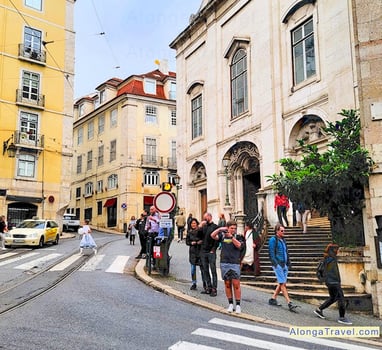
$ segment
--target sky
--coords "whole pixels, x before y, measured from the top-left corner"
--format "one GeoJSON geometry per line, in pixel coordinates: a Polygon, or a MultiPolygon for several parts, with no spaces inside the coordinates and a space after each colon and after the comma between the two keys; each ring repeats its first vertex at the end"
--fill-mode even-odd
{"type": "Polygon", "coordinates": [[[148,0],[77,0],[75,4],[74,21],[74,26],[76,34],[74,99],[93,93],[96,87],[107,80],[114,77],[124,79],[133,74],[142,74],[156,69],[155,60],[168,59],[169,70],[176,71],[175,50],[169,48],[169,44],[188,26],[190,15],[197,12],[203,0],[164,0],[160,1],[148,0]]]}

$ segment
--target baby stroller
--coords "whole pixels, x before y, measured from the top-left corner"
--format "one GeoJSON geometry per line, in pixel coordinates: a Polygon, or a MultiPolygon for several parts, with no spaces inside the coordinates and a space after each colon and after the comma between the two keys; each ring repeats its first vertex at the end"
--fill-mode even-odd
{"type": "Polygon", "coordinates": [[[97,246],[93,238],[90,233],[86,233],[80,232],[81,229],[79,229],[79,233],[80,235],[81,233],[82,237],[80,244],[80,254],[85,255],[91,255],[93,252],[96,256],[97,252],[97,246]]]}

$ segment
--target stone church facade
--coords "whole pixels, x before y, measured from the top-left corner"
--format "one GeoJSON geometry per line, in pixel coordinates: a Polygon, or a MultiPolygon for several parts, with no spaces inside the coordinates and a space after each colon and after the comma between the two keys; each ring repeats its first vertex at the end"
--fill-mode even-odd
{"type": "Polygon", "coordinates": [[[368,1],[366,6],[362,1],[340,0],[336,1],[304,0],[297,1],[203,0],[198,12],[190,17],[189,25],[171,42],[170,47],[176,50],[177,63],[178,167],[182,188],[179,192],[179,205],[199,219],[206,210],[211,212],[216,221],[219,213],[224,213],[226,217],[235,217],[241,226],[245,220],[254,218],[261,211],[271,225],[275,223],[274,194],[267,177],[281,170],[277,161],[284,157],[297,158],[302,154],[296,139],[303,139],[323,150],[329,141],[321,129],[326,123],[341,118],[338,114],[342,109],[360,109],[364,129],[362,142],[370,151],[377,166],[370,179],[370,187],[366,189],[364,266],[366,279],[366,291],[373,294],[374,313],[382,316],[382,271],[378,266],[381,258],[378,254],[378,242],[376,218],[382,214],[382,186],[381,167],[382,157],[380,136],[382,127],[381,64],[381,10],[377,1],[368,1]]]}

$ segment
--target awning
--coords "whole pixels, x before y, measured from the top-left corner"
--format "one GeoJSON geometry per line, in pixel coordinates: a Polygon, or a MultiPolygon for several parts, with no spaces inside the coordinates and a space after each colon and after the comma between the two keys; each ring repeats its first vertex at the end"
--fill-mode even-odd
{"type": "Polygon", "coordinates": [[[153,205],[154,196],[144,196],[144,205],[151,205],[149,206],[153,205]]]}
{"type": "Polygon", "coordinates": [[[116,202],[117,202],[117,198],[109,198],[111,199],[107,199],[104,205],[104,207],[111,207],[115,206],[116,202]]]}
{"type": "Polygon", "coordinates": [[[6,198],[6,200],[10,201],[14,201],[30,203],[40,203],[44,200],[43,199],[42,197],[33,197],[23,196],[11,195],[7,195],[6,198]]]}

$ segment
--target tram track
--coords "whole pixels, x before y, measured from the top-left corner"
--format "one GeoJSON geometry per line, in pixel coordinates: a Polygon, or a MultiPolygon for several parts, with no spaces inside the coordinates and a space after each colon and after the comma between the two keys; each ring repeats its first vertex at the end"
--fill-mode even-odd
{"type": "MultiPolygon", "coordinates": [[[[57,265],[78,253],[78,251],[74,251],[73,253],[56,260],[54,263],[50,264],[26,278],[23,278],[23,280],[13,284],[7,288],[0,290],[0,316],[4,314],[15,310],[40,297],[53,289],[68,278],[75,272],[79,270],[93,255],[88,256],[84,255],[67,268],[62,271],[53,273],[49,275],[47,272],[57,265]]],[[[100,251],[108,245],[117,239],[113,239],[98,246],[98,251],[100,251]]],[[[22,256],[30,252],[29,250],[16,255],[18,256],[22,256]]]]}

